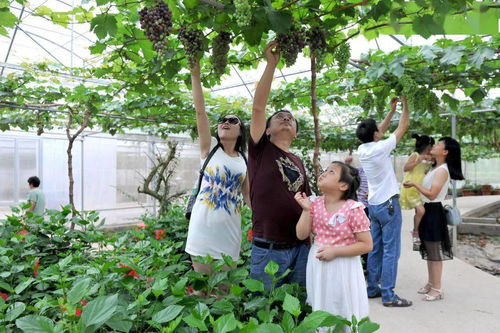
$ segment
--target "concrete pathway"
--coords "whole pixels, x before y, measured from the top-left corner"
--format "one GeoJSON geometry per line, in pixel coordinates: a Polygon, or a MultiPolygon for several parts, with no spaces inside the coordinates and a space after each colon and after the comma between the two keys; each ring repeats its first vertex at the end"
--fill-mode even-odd
{"type": "MultiPolygon", "coordinates": [[[[413,226],[413,211],[403,211],[402,251],[399,263],[398,278],[395,291],[402,297],[413,301],[413,306],[406,308],[387,308],[382,305],[380,299],[370,299],[370,318],[382,326],[378,332],[387,333],[399,332],[410,333],[427,333],[431,332],[448,333],[469,333],[473,332],[490,333],[500,333],[500,279],[478,269],[457,258],[444,262],[443,273],[443,282],[444,300],[432,302],[424,302],[416,291],[426,283],[427,279],[426,261],[422,260],[419,253],[411,250],[411,239],[410,232],[413,226]]],[[[458,206],[463,213],[495,201],[500,200],[500,196],[480,196],[476,197],[464,197],[458,198],[458,206]]]]}

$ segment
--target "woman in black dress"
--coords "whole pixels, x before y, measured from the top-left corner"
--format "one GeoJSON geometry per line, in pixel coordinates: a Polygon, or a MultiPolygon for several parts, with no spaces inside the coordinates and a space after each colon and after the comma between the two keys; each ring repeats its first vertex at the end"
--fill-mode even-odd
{"type": "Polygon", "coordinates": [[[450,137],[444,137],[437,142],[433,147],[430,153],[435,160],[435,165],[426,175],[421,185],[410,182],[405,182],[404,187],[414,187],[421,193],[424,203],[425,213],[422,219],[418,230],[421,241],[420,250],[423,259],[427,260],[428,276],[428,281],[426,285],[417,292],[421,294],[425,294],[423,300],[428,301],[432,301],[443,299],[443,293],[441,287],[441,281],[443,266],[443,260],[448,260],[453,258],[446,219],[442,203],[446,196],[450,179],[459,180],[464,180],[461,168],[461,153],[459,143],[454,139],[450,137]]]}

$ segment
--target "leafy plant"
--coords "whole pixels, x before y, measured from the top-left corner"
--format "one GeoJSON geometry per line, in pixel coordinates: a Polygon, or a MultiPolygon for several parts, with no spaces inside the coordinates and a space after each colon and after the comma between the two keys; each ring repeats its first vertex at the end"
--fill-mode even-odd
{"type": "MultiPolygon", "coordinates": [[[[113,330],[119,332],[231,332],[235,330],[242,332],[315,332],[318,327],[335,325],[339,328],[345,325],[368,332],[374,332],[379,326],[366,320],[344,319],[322,311],[311,312],[310,306],[304,305],[304,290],[295,283],[277,286],[276,282],[284,276],[276,276],[278,265],[270,261],[265,271],[273,277],[273,289],[265,291],[262,282],[249,278],[248,260],[251,244],[245,239],[242,245],[242,260],[235,264],[229,256],[220,261],[202,257],[203,262],[211,265],[213,273],[208,275],[196,273],[190,267],[189,257],[184,251],[187,227],[182,207],[173,206],[168,213],[158,218],[144,216],[144,223],[134,229],[117,233],[105,233],[97,228],[100,218],[94,213],[71,217],[71,207],[65,207],[59,211],[50,211],[46,220],[24,211],[25,207],[13,207],[13,213],[0,223],[0,292],[0,329],[5,331],[42,332],[101,332],[113,330]],[[77,226],[76,230],[69,229],[67,225],[72,219],[77,226]],[[204,293],[208,298],[192,295],[196,290],[204,293]],[[236,267],[229,270],[224,267],[236,267]]],[[[247,230],[250,223],[248,209],[242,214],[246,217],[243,229],[247,230]]]]}

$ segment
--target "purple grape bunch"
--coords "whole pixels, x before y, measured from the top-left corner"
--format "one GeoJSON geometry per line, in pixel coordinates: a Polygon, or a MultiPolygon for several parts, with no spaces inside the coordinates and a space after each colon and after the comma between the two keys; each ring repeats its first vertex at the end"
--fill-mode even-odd
{"type": "Polygon", "coordinates": [[[172,14],[165,2],[159,0],[154,7],[145,7],[139,11],[141,28],[144,30],[147,37],[153,44],[154,48],[157,52],[161,52],[165,50],[167,46],[167,37],[170,33],[170,30],[172,26],[172,14]]]}
{"type": "Polygon", "coordinates": [[[285,61],[286,66],[292,66],[296,61],[298,55],[306,45],[306,38],[305,34],[304,29],[293,26],[287,33],[279,33],[277,36],[277,41],[279,45],[279,48],[285,61]]]}
{"type": "Polygon", "coordinates": [[[184,26],[180,28],[178,36],[180,40],[184,47],[185,53],[191,68],[196,64],[201,55],[203,51],[204,37],[202,30],[193,29],[189,29],[184,26]]]}
{"type": "Polygon", "coordinates": [[[214,38],[212,46],[212,52],[211,61],[214,72],[218,78],[224,74],[227,64],[227,58],[230,47],[230,44],[232,40],[231,34],[228,32],[222,31],[214,38]]]}

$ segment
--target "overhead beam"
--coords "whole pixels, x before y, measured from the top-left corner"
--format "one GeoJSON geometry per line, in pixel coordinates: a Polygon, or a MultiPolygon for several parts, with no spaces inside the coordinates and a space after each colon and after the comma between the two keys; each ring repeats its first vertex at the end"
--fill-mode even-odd
{"type": "MultiPolygon", "coordinates": [[[[13,45],[18,29],[18,26],[17,23],[10,41],[6,56],[4,62],[7,62],[13,45]]],[[[21,21],[25,8],[24,4],[21,9],[18,20],[21,21]]],[[[3,75],[5,68],[6,67],[3,67],[0,73],[0,77],[3,76],[3,75]]]]}
{"type": "MultiPolygon", "coordinates": [[[[108,85],[113,82],[109,80],[98,79],[92,78],[87,78],[80,76],[69,74],[70,73],[56,72],[54,73],[50,71],[39,70],[35,70],[35,71],[43,73],[51,73],[59,77],[67,78],[85,82],[89,82],[104,85],[108,85]]],[[[4,62],[0,62],[0,67],[5,68],[22,71],[26,70],[23,66],[19,65],[12,64],[4,62]]]]}
{"type": "Polygon", "coordinates": [[[53,58],[59,63],[63,66],[65,65],[56,57],[42,45],[29,34],[25,31],[17,24],[18,29],[24,33],[27,36],[48,54],[53,58]]]}
{"type": "Polygon", "coordinates": [[[71,50],[62,45],[55,42],[49,39],[39,35],[30,31],[24,30],[24,32],[33,36],[35,36],[46,41],[59,47],[67,51],[71,54],[75,56],[76,56],[82,60],[86,60],[84,58],[75,53],[71,50]]]}

